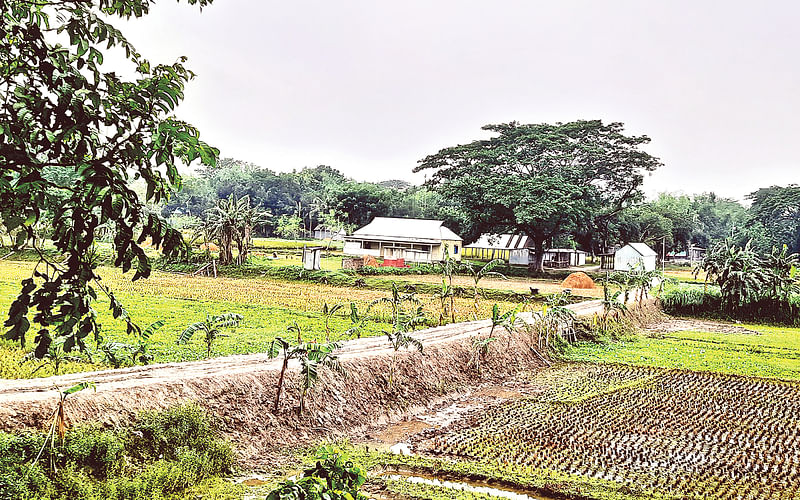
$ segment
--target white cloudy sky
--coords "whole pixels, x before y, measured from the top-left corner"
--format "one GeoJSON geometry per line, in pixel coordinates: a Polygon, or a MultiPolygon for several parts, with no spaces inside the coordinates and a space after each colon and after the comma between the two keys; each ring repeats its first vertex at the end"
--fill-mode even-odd
{"type": "Polygon", "coordinates": [[[442,148],[482,137],[481,125],[515,120],[528,123],[594,119],[625,122],[628,132],[652,137],[648,151],[664,160],[665,166],[645,182],[646,191],[714,192],[738,198],[762,185],[800,183],[800,59],[800,3],[793,1],[534,1],[435,1],[313,1],[219,0],[201,13],[196,8],[164,0],[155,5],[150,16],[123,25],[131,41],[154,62],[171,62],[181,54],[189,57],[188,66],[199,75],[190,85],[179,115],[200,128],[206,140],[219,147],[222,155],[250,161],[279,171],[328,164],[359,180],[395,179],[422,180],[410,172],[419,159],[442,148]]]}

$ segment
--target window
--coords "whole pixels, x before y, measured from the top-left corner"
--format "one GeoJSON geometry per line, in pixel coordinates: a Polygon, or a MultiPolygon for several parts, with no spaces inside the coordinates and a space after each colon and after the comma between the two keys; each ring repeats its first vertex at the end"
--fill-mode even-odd
{"type": "Polygon", "coordinates": [[[454,245],[454,255],[458,255],[459,250],[459,246],[458,245],[454,245]]]}

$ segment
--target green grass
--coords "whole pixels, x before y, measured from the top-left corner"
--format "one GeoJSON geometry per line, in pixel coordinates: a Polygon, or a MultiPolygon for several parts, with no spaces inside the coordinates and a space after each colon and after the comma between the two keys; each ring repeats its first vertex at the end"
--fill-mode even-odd
{"type": "Polygon", "coordinates": [[[0,433],[0,499],[82,499],[91,500],[166,499],[189,498],[186,490],[214,492],[221,498],[237,498],[243,488],[226,485],[219,479],[221,475],[230,473],[234,464],[234,454],[230,443],[219,437],[208,414],[197,405],[187,404],[159,412],[143,412],[128,426],[115,429],[103,429],[99,426],[79,426],[68,431],[62,439],[57,437],[53,446],[44,446],[45,436],[42,432],[0,433]],[[43,454],[37,462],[40,449],[43,454]]]}
{"type": "Polygon", "coordinates": [[[800,328],[742,325],[760,334],[733,334],[686,331],[668,333],[658,337],[638,336],[630,339],[602,344],[580,342],[568,348],[564,355],[567,360],[600,363],[621,363],[633,365],[708,371],[730,374],[800,380],[800,328]]]}

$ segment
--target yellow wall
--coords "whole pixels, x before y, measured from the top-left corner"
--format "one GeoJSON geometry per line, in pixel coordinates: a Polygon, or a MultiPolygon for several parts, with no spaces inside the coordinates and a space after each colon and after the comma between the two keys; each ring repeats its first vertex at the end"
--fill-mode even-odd
{"type": "Polygon", "coordinates": [[[442,245],[437,247],[433,247],[432,252],[432,261],[440,261],[444,259],[444,252],[443,247],[447,246],[450,257],[455,260],[460,261],[462,256],[463,250],[463,245],[462,241],[444,240],[443,241],[442,245]],[[453,250],[455,246],[459,247],[458,254],[454,254],[453,250]]]}
{"type": "Polygon", "coordinates": [[[510,250],[504,249],[474,248],[465,248],[463,252],[463,257],[479,260],[484,260],[488,261],[494,259],[501,259],[508,261],[510,257],[510,250]]]}

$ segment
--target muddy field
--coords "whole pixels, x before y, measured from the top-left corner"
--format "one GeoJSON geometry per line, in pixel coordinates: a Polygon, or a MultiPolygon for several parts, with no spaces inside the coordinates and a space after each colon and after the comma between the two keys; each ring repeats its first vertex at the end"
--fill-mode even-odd
{"type": "Polygon", "coordinates": [[[402,439],[402,446],[394,445],[396,451],[465,462],[500,464],[512,471],[532,476],[560,474],[567,478],[598,480],[617,485],[616,491],[644,497],[685,498],[796,498],[800,493],[800,384],[793,382],[618,365],[562,365],[503,386],[485,387],[450,405],[372,435],[387,444],[402,439]]]}

